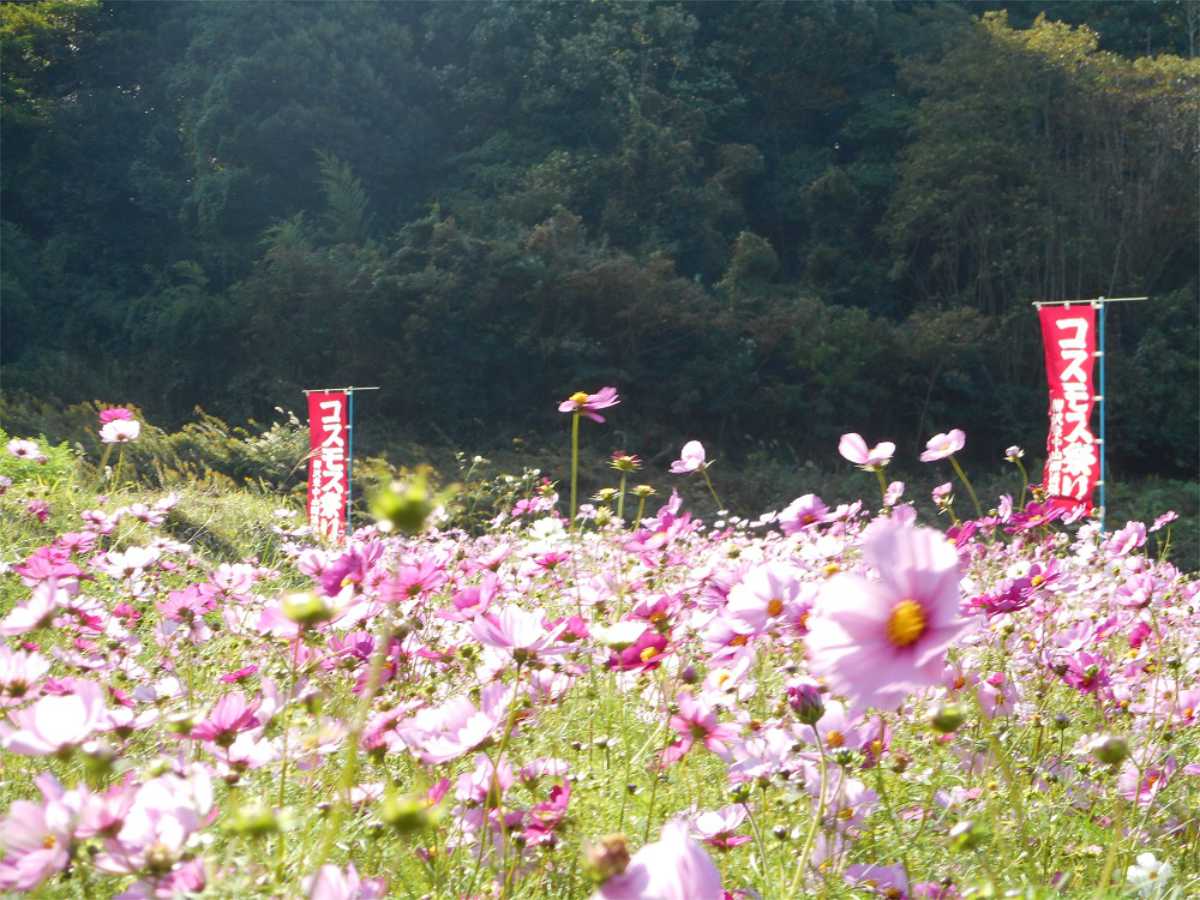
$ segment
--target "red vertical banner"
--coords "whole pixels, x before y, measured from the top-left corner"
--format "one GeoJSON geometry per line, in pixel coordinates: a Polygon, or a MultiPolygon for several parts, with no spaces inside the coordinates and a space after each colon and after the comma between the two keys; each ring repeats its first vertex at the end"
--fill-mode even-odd
{"type": "Polygon", "coordinates": [[[1099,448],[1090,428],[1090,420],[1095,401],[1093,373],[1096,348],[1096,317],[1094,308],[1088,303],[1072,306],[1060,305],[1039,307],[1049,394],[1049,427],[1043,485],[1047,498],[1056,506],[1073,509],[1081,505],[1089,512],[1092,507],[1092,496],[1099,477],[1099,448]]]}
{"type": "Polygon", "coordinates": [[[312,392],[307,395],[310,427],[310,449],[308,488],[308,513],[310,526],[320,539],[337,542],[344,536],[346,528],[346,509],[349,485],[347,465],[348,415],[348,394],[344,391],[312,392]]]}

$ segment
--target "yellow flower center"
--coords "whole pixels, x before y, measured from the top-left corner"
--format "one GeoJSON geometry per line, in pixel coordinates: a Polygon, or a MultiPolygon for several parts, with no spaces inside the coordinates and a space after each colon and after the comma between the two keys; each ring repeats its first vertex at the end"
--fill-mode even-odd
{"type": "Polygon", "coordinates": [[[906,647],[917,641],[926,630],[926,619],[924,611],[920,604],[911,599],[903,599],[894,606],[886,627],[888,639],[897,647],[906,647]]]}
{"type": "Polygon", "coordinates": [[[828,576],[835,574],[840,571],[840,567],[835,563],[829,563],[823,568],[823,572],[828,576]]]}
{"type": "Polygon", "coordinates": [[[831,730],[826,735],[826,744],[831,748],[839,748],[845,745],[845,739],[842,733],[836,730],[831,730]]]}
{"type": "Polygon", "coordinates": [[[738,634],[729,640],[729,646],[745,646],[748,640],[747,636],[742,634],[738,634]]]}
{"type": "Polygon", "coordinates": [[[647,646],[640,652],[639,657],[643,662],[647,662],[657,654],[657,649],[653,646],[647,646]]]}
{"type": "Polygon", "coordinates": [[[571,395],[569,399],[570,401],[578,406],[582,406],[587,403],[589,395],[585,392],[580,391],[571,395]]]}
{"type": "Polygon", "coordinates": [[[1042,575],[1039,574],[1032,577],[1031,582],[1032,587],[1039,587],[1045,580],[1042,575]]]}
{"type": "Polygon", "coordinates": [[[44,849],[51,849],[55,847],[57,843],[56,837],[52,834],[48,834],[43,838],[42,845],[44,849]]]}
{"type": "Polygon", "coordinates": [[[779,598],[771,598],[767,605],[767,612],[769,616],[774,617],[780,615],[784,607],[783,601],[779,598]]]}

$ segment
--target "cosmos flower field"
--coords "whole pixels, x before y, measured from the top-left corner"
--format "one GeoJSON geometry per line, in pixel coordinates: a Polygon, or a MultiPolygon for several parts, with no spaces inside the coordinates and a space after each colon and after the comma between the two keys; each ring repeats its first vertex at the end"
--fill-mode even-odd
{"type": "MultiPolygon", "coordinates": [[[[1149,550],[1171,523],[1101,523],[1020,494],[962,504],[947,485],[927,499],[883,477],[896,448],[847,434],[837,452],[864,469],[864,499],[781,498],[776,511],[715,512],[720,482],[699,443],[687,445],[669,472],[647,473],[633,452],[612,455],[612,489],[581,504],[546,481],[471,535],[452,526],[438,500],[406,484],[385,491],[379,518],[339,546],[318,545],[293,509],[272,518],[282,549],[276,558],[219,562],[170,536],[163,524],[186,497],[112,492],[27,547],[0,540],[6,570],[0,576],[0,890],[60,897],[756,898],[827,897],[1195,897],[1200,888],[1200,585],[1149,550]],[[670,493],[679,478],[704,478],[715,503],[694,511],[670,493]],[[661,485],[657,497],[626,486],[633,475],[661,485]]],[[[576,440],[603,441],[602,410],[617,404],[616,391],[564,400],[576,440]]],[[[5,485],[4,516],[43,520],[53,500],[32,480],[5,485]]],[[[954,456],[965,438],[953,431],[932,439],[922,459],[966,480],[954,456]]],[[[108,421],[114,441],[137,440],[137,430],[108,421]]],[[[35,456],[30,440],[7,452],[35,456]]]]}

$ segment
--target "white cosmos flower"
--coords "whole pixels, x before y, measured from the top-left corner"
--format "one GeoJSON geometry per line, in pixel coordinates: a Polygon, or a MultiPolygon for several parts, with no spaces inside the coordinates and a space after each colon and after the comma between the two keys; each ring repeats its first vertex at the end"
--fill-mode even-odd
{"type": "Polygon", "coordinates": [[[1168,862],[1159,862],[1152,852],[1143,852],[1136,857],[1136,864],[1127,868],[1127,881],[1138,891],[1139,895],[1145,897],[1158,895],[1169,881],[1173,873],[1173,866],[1168,862]]]}

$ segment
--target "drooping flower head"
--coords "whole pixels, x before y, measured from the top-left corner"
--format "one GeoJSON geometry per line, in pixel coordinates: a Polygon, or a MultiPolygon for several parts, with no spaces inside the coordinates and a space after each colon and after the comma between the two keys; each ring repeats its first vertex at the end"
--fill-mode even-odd
{"type": "Polygon", "coordinates": [[[681,450],[680,458],[671,463],[670,472],[674,474],[688,474],[708,467],[712,463],[706,461],[706,451],[699,441],[693,440],[686,443],[681,450]]]}
{"type": "Polygon", "coordinates": [[[921,462],[932,462],[947,458],[965,447],[965,433],[959,429],[954,429],[947,433],[938,433],[928,440],[925,451],[919,457],[921,462]]]}
{"type": "Polygon", "coordinates": [[[606,386],[593,395],[580,391],[573,394],[559,405],[558,410],[563,413],[577,413],[601,424],[605,421],[604,417],[598,414],[598,410],[606,409],[619,404],[620,400],[616,387],[606,386]]]}
{"type": "Polygon", "coordinates": [[[895,451],[895,444],[891,442],[882,442],[870,449],[864,439],[858,433],[847,433],[842,436],[838,448],[839,452],[844,458],[866,470],[873,471],[880,469],[888,464],[895,451]]]}
{"type": "Polygon", "coordinates": [[[862,557],[879,574],[876,580],[846,573],[826,582],[808,622],[807,644],[813,673],[824,676],[833,691],[847,696],[855,706],[892,706],[912,690],[938,682],[948,648],[971,624],[959,614],[959,580],[958,553],[939,531],[880,521],[866,531],[862,557]]]}

